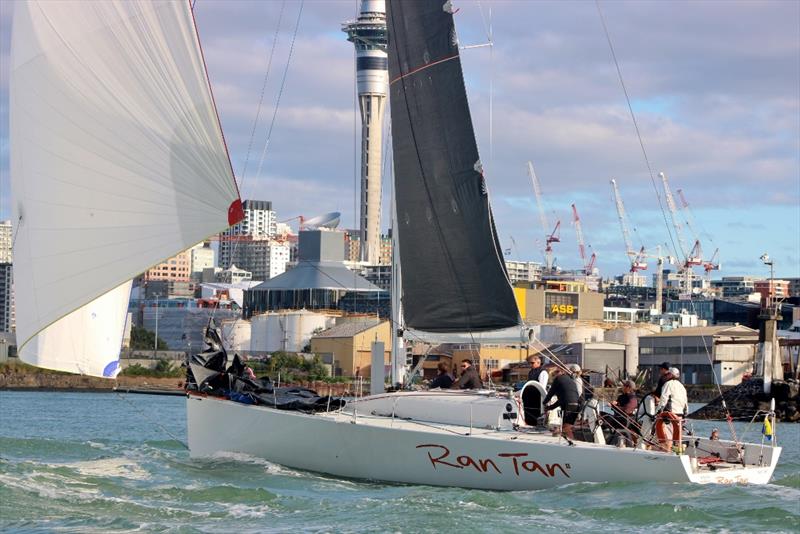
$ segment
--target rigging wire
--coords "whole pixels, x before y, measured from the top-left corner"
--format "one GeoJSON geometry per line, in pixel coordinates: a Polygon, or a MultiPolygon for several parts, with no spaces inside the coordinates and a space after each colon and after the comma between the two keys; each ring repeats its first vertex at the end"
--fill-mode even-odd
{"type": "MultiPolygon", "coordinates": [[[[266,154],[271,138],[280,104],[281,99],[286,83],[288,72],[291,62],[295,43],[299,28],[305,0],[301,0],[294,28],[290,46],[280,85],[267,134],[255,176],[256,181],[260,177],[262,168],[266,154]]],[[[257,125],[263,99],[264,91],[266,86],[279,33],[280,27],[280,22],[282,18],[285,1],[281,4],[281,10],[273,41],[272,47],[269,58],[268,65],[263,84],[256,117],[253,128],[253,134],[257,125]]],[[[216,312],[219,307],[219,301],[217,301],[210,311],[209,318],[209,325],[213,320],[216,312]]],[[[240,240],[236,239],[234,242],[231,252],[231,265],[233,265],[233,259],[238,248],[240,240]]],[[[241,186],[243,189],[247,162],[246,158],[245,166],[242,177],[241,186]]],[[[247,157],[249,160],[250,146],[248,146],[247,157]]],[[[250,145],[252,145],[252,133],[251,135],[250,145]]]]}
{"type": "Polygon", "coordinates": [[[639,143],[648,171],[649,175],[662,215],[663,220],[672,244],[676,257],[681,257],[678,253],[673,234],[668,221],[662,199],[657,186],[654,173],[643,140],[636,116],[633,109],[628,91],[623,78],[619,64],[611,38],[600,4],[600,0],[595,0],[595,4],[616,69],[618,76],[626,101],[629,113],[631,117],[639,143]]]}
{"type": "Polygon", "coordinates": [[[287,77],[293,54],[303,11],[305,0],[301,0],[297,16],[291,41],[286,64],[283,73],[281,82],[277,96],[275,105],[269,127],[267,132],[267,136],[256,173],[256,180],[260,177],[262,168],[271,139],[277,116],[280,106],[282,96],[286,83],[287,77]]]}
{"type": "Polygon", "coordinates": [[[262,85],[256,112],[246,152],[240,180],[241,180],[240,187],[243,187],[249,162],[251,151],[260,117],[266,88],[271,70],[272,63],[280,31],[281,24],[285,8],[286,0],[282,0],[277,22],[268,59],[267,66],[262,85]]]}

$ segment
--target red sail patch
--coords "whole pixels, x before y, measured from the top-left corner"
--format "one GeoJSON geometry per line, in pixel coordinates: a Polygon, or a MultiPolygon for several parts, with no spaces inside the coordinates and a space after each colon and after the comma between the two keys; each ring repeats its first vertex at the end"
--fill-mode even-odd
{"type": "Polygon", "coordinates": [[[228,224],[232,226],[232,225],[236,224],[244,219],[244,213],[242,204],[241,199],[237,198],[237,199],[233,201],[229,207],[228,212],[228,224]]]}

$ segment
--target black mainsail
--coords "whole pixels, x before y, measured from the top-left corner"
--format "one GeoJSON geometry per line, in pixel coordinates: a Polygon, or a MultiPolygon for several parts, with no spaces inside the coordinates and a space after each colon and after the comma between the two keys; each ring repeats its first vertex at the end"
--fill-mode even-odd
{"type": "Polygon", "coordinates": [[[477,332],[503,329],[521,324],[520,317],[501,254],[473,130],[460,61],[458,44],[450,3],[443,0],[389,0],[387,4],[388,46],[396,211],[402,273],[403,307],[406,327],[429,332],[477,332]]]}

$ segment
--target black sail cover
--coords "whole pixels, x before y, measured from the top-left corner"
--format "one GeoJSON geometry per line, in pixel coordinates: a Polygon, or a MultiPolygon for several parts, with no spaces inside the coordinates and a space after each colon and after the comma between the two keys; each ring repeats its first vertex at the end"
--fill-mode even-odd
{"type": "Polygon", "coordinates": [[[512,327],[521,323],[519,313],[501,254],[478,153],[467,99],[451,5],[443,0],[388,0],[387,5],[389,75],[397,221],[401,266],[404,316],[407,327],[430,332],[478,332],[512,327]]]}

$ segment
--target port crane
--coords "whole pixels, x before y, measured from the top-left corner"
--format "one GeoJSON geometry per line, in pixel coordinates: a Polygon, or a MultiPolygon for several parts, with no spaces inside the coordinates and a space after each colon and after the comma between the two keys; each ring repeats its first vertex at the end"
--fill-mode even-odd
{"type": "Polygon", "coordinates": [[[528,172],[531,178],[538,208],[542,230],[545,235],[545,262],[547,271],[552,271],[553,267],[553,252],[552,243],[560,242],[560,238],[559,234],[560,228],[560,220],[557,220],[551,233],[549,230],[549,225],[542,200],[541,187],[539,180],[535,173],[532,163],[528,161],[528,172]]]}
{"type": "Polygon", "coordinates": [[[590,258],[587,261],[586,252],[580,219],[575,203],[571,205],[573,213],[573,221],[575,228],[580,256],[584,269],[584,273],[587,275],[591,275],[593,271],[596,260],[596,255],[593,251],[590,258]]]}
{"type": "Polygon", "coordinates": [[[617,213],[626,248],[626,252],[631,263],[630,272],[635,273],[641,270],[646,270],[648,266],[645,259],[646,255],[643,245],[638,252],[633,247],[626,221],[626,214],[623,202],[615,179],[611,179],[611,183],[615,201],[617,213]]]}

